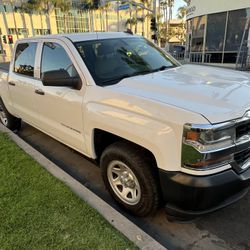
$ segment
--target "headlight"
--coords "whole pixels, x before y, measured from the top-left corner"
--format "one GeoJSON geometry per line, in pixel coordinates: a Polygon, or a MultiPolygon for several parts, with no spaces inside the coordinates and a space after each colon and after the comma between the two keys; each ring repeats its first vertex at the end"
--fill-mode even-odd
{"type": "Polygon", "coordinates": [[[212,151],[212,152],[234,146],[236,136],[236,132],[235,127],[229,126],[232,124],[230,123],[225,123],[221,125],[212,126],[214,125],[194,125],[188,124],[184,125],[183,142],[184,143],[193,147],[202,153],[208,153],[212,151]]]}
{"type": "Polygon", "coordinates": [[[203,125],[185,124],[183,133],[182,154],[182,166],[188,168],[199,170],[205,170],[219,167],[229,163],[233,160],[233,154],[231,149],[235,146],[236,131],[233,123],[227,122],[229,123],[225,123],[217,125],[203,125]]]}

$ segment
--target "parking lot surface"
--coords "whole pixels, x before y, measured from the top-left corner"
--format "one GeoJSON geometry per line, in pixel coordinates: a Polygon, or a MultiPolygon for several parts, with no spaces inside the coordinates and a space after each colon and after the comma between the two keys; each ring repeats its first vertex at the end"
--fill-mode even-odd
{"type": "Polygon", "coordinates": [[[128,218],[167,248],[170,249],[235,249],[250,250],[250,192],[240,201],[228,207],[214,213],[202,217],[190,223],[176,223],[168,221],[162,208],[155,215],[144,218],[139,218],[131,216],[120,210],[106,191],[102,181],[99,168],[90,160],[78,153],[27,124],[23,123],[22,129],[17,133],[20,137],[80,182],[128,218]]]}

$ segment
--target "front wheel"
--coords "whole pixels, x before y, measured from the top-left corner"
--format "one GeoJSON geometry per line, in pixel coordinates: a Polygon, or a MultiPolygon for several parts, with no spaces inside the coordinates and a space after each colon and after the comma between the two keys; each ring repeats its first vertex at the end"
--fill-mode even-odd
{"type": "Polygon", "coordinates": [[[8,128],[12,130],[16,130],[20,129],[21,125],[21,119],[15,117],[8,112],[2,100],[0,98],[0,120],[3,125],[8,128]]]}
{"type": "Polygon", "coordinates": [[[160,199],[159,190],[159,186],[155,172],[152,166],[143,149],[131,143],[122,141],[113,144],[108,147],[104,151],[101,158],[101,170],[103,179],[106,187],[115,200],[124,208],[135,215],[140,216],[145,216],[154,212],[155,212],[159,205],[160,199]]]}

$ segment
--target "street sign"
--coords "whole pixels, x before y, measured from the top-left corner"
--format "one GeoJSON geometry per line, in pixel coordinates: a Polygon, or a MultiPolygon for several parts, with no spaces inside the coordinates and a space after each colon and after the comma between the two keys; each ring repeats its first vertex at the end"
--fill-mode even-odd
{"type": "Polygon", "coordinates": [[[118,8],[118,10],[126,10],[130,8],[130,4],[128,3],[129,4],[120,5],[118,8]]]}

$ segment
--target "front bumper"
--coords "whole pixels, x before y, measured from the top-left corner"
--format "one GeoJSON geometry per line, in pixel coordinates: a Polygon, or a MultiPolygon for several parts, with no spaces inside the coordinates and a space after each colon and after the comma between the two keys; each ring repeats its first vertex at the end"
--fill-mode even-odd
{"type": "Polygon", "coordinates": [[[181,218],[190,218],[212,212],[228,205],[242,198],[247,192],[250,185],[250,168],[239,175],[233,169],[207,176],[196,176],[187,174],[180,172],[168,172],[160,170],[159,174],[162,193],[165,204],[165,208],[168,215],[181,218]]]}

